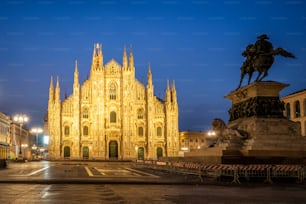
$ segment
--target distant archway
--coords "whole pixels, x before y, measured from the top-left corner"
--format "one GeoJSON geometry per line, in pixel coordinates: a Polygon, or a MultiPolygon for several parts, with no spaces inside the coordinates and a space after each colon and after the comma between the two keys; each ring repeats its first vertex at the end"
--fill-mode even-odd
{"type": "Polygon", "coordinates": [[[143,147],[139,147],[138,150],[138,160],[144,160],[144,148],[143,147]]]}
{"type": "Polygon", "coordinates": [[[88,159],[89,157],[89,149],[86,145],[84,148],[83,146],[83,159],[88,159]]]}
{"type": "Polygon", "coordinates": [[[300,103],[301,102],[297,101],[293,104],[295,104],[295,118],[299,118],[301,116],[300,111],[300,103]]]}
{"type": "Polygon", "coordinates": [[[160,147],[158,147],[157,150],[157,158],[159,158],[163,156],[163,149],[160,147]]]}
{"type": "Polygon", "coordinates": [[[110,141],[109,144],[109,158],[112,159],[118,159],[118,145],[117,141],[110,141]]]}
{"type": "Polygon", "coordinates": [[[66,146],[64,148],[64,158],[70,158],[70,147],[66,146]]]}
{"type": "Polygon", "coordinates": [[[287,103],[286,106],[286,115],[287,119],[290,119],[291,116],[290,103],[287,103]]]}

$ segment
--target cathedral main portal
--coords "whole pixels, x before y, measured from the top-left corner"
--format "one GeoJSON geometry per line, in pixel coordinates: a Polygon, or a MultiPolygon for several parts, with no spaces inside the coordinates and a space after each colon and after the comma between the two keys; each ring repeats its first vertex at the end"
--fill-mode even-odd
{"type": "Polygon", "coordinates": [[[109,159],[118,159],[118,145],[117,141],[110,141],[109,144],[109,159]]]}

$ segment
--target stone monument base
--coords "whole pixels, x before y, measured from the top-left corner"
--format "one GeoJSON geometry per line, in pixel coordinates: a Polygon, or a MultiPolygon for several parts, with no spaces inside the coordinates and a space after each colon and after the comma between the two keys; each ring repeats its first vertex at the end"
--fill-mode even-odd
{"type": "Polygon", "coordinates": [[[236,136],[231,136],[224,141],[219,142],[215,146],[204,151],[201,156],[205,158],[219,158],[213,160],[206,159],[212,163],[249,164],[256,164],[260,163],[269,164],[306,164],[306,137],[301,136],[301,128],[299,123],[286,119],[283,115],[283,105],[279,98],[279,92],[288,85],[272,81],[256,82],[231,92],[225,97],[232,101],[232,106],[229,111],[230,115],[230,120],[227,126],[228,129],[239,132],[247,137],[247,140],[236,136]]]}

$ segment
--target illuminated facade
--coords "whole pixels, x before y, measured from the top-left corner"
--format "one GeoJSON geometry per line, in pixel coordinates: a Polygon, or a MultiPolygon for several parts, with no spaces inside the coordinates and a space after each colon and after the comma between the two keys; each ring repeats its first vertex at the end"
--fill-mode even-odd
{"type": "Polygon", "coordinates": [[[0,112],[0,167],[4,165],[3,160],[9,159],[8,158],[9,154],[10,140],[10,124],[11,122],[10,117],[0,112]]]}
{"type": "Polygon", "coordinates": [[[128,57],[124,47],[122,66],[113,59],[106,64],[103,63],[102,45],[95,43],[89,78],[80,85],[79,80],[78,66],[76,61],[74,74],[73,93],[62,101],[60,97],[60,87],[58,77],[54,88],[52,76],[49,91],[48,114],[48,130],[50,138],[49,145],[49,159],[62,159],[66,158],[75,159],[154,159],[163,156],[177,156],[179,151],[178,114],[178,109],[176,89],[173,81],[171,86],[167,83],[164,101],[154,95],[154,87],[152,81],[152,76],[150,65],[148,67],[147,82],[146,86],[138,81],[135,77],[134,57],[131,49],[128,57]]]}
{"type": "Polygon", "coordinates": [[[183,151],[190,151],[190,152],[194,151],[198,151],[206,148],[206,132],[198,132],[184,131],[179,133],[180,137],[180,150],[183,151]]]}
{"type": "Polygon", "coordinates": [[[285,106],[284,115],[289,119],[296,122],[299,122],[301,126],[301,132],[302,136],[306,136],[306,90],[302,90],[297,92],[296,92],[283,97],[282,101],[284,102],[285,106]]]}

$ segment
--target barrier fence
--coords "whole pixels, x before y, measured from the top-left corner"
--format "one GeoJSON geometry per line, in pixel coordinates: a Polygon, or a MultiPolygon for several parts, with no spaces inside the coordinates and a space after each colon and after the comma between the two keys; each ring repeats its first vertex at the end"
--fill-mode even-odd
{"type": "Polygon", "coordinates": [[[200,178],[203,183],[205,178],[211,177],[218,178],[223,177],[227,177],[232,178],[232,183],[240,183],[239,179],[244,178],[245,180],[249,180],[254,178],[258,179],[262,179],[268,183],[273,183],[273,179],[279,179],[286,178],[294,179],[296,182],[303,183],[305,179],[305,175],[306,167],[302,165],[281,165],[259,164],[242,165],[240,164],[208,164],[192,162],[163,161],[150,160],[138,161],[138,163],[144,164],[156,169],[161,169],[180,173],[196,175],[200,178]]]}

